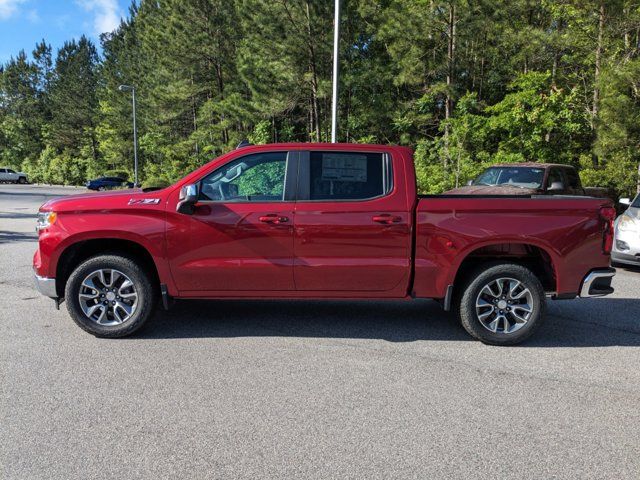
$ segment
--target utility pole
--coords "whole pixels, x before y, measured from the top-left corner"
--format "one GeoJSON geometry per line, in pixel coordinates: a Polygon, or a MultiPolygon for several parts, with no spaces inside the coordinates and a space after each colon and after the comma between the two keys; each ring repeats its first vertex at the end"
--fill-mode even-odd
{"type": "Polygon", "coordinates": [[[338,98],[339,72],[339,50],[340,28],[340,7],[341,0],[334,0],[335,4],[334,21],[334,34],[333,57],[333,74],[332,97],[332,119],[331,142],[336,144],[337,138],[337,120],[338,98]]]}
{"type": "Polygon", "coordinates": [[[134,152],[134,186],[137,187],[138,185],[138,166],[137,143],[137,138],[136,115],[136,108],[135,87],[128,85],[120,85],[119,88],[120,91],[132,91],[132,102],[133,124],[133,130],[134,152]]]}

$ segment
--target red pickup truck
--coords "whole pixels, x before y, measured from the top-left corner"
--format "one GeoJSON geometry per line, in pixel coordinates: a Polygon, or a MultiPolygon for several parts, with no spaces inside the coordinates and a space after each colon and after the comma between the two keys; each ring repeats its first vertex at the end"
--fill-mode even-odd
{"type": "Polygon", "coordinates": [[[38,290],[60,303],[65,299],[71,317],[83,329],[99,337],[121,337],[133,333],[150,318],[160,298],[166,309],[173,299],[268,298],[385,299],[432,298],[441,302],[445,310],[454,310],[467,332],[488,344],[515,344],[530,336],[543,320],[546,296],[561,299],[607,295],[612,292],[610,259],[615,211],[608,199],[585,197],[537,196],[418,196],[411,149],[395,146],[339,144],[273,144],[241,147],[210,162],[171,186],[157,191],[132,190],[78,195],[49,201],[40,208],[38,220],[39,246],[33,259],[38,290]]]}

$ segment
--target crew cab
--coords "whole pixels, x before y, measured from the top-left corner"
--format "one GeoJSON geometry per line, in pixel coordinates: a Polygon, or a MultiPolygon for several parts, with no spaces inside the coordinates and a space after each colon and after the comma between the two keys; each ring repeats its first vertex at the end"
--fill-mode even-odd
{"type": "Polygon", "coordinates": [[[491,194],[524,195],[571,195],[605,197],[610,194],[606,188],[590,187],[583,187],[577,170],[572,165],[528,162],[526,163],[498,164],[487,168],[474,179],[469,181],[466,186],[460,187],[446,192],[452,194],[487,195],[491,194]]]}
{"type": "Polygon", "coordinates": [[[533,196],[474,196],[458,195],[418,196],[412,150],[399,146],[291,143],[241,147],[214,160],[169,187],[154,191],[134,190],[77,195],[48,201],[40,208],[38,220],[39,244],[33,260],[38,290],[60,303],[65,300],[72,319],[87,332],[100,337],[121,337],[133,333],[149,319],[160,298],[167,309],[174,299],[274,298],[357,299],[437,299],[447,311],[453,310],[468,333],[485,343],[502,345],[520,343],[538,328],[544,317],[546,297],[565,299],[605,295],[612,293],[610,259],[615,211],[609,200],[589,197],[533,196]]]}

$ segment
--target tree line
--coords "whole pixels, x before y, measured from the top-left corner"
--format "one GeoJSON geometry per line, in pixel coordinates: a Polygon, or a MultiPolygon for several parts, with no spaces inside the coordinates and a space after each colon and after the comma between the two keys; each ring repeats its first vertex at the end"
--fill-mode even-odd
{"type": "MultiPolygon", "coordinates": [[[[532,161],[569,163],[579,168],[584,184],[614,188],[619,195],[630,195],[640,189],[640,4],[626,0],[343,0],[338,140],[348,142],[397,143],[414,147],[420,190],[434,194],[467,181],[487,165],[498,162],[532,161]]],[[[130,93],[118,91],[120,83],[136,86],[141,175],[151,182],[172,181],[238,144],[244,137],[255,143],[330,140],[333,1],[323,0],[142,0],[132,3],[128,15],[115,31],[100,36],[101,51],[86,37],[68,40],[56,53],[43,39],[29,55],[23,50],[0,67],[0,164],[23,169],[36,181],[77,184],[111,170],[132,172],[133,154],[130,93]]]]}

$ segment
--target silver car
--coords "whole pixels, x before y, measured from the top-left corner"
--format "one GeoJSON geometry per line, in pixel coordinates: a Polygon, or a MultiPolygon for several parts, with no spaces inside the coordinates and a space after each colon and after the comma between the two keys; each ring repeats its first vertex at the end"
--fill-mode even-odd
{"type": "Polygon", "coordinates": [[[629,207],[621,216],[620,214],[615,223],[615,232],[614,243],[612,253],[612,262],[622,264],[640,266],[640,194],[632,201],[627,198],[620,199],[620,203],[629,207]]]}
{"type": "Polygon", "coordinates": [[[24,184],[28,183],[28,178],[25,172],[17,172],[10,168],[6,168],[2,167],[4,168],[0,168],[0,182],[20,183],[24,184]]]}

